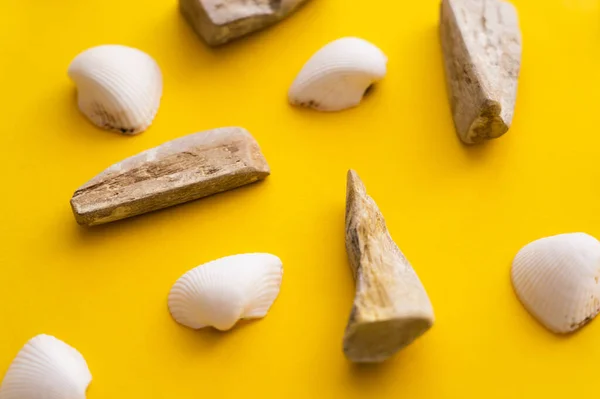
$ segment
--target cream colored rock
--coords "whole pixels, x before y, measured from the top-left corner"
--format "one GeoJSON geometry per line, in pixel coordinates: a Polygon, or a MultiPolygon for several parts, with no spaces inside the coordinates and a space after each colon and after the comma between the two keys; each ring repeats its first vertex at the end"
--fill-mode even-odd
{"type": "Polygon", "coordinates": [[[264,179],[270,174],[270,170],[258,144],[248,131],[239,127],[227,127],[189,135],[173,140],[124,160],[110,167],[79,188],[72,197],[71,204],[77,223],[85,225],[97,225],[161,209],[232,189],[264,179]]]}
{"type": "Polygon", "coordinates": [[[353,37],[346,37],[331,42],[319,50],[307,61],[294,81],[288,93],[288,99],[291,104],[312,108],[321,111],[339,111],[359,105],[364,95],[372,85],[384,78],[386,71],[387,58],[383,52],[374,45],[362,39],[353,37]]]}
{"type": "Polygon", "coordinates": [[[85,399],[87,388],[91,381],[92,377],[84,358],[77,350],[54,337],[42,334],[31,339],[19,352],[8,369],[0,387],[0,399],[85,399]]]}
{"type": "Polygon", "coordinates": [[[290,15],[308,0],[179,0],[181,12],[201,38],[208,44],[212,46],[218,46],[267,27],[276,23],[290,15]]]}
{"type": "Polygon", "coordinates": [[[365,187],[355,171],[348,171],[346,209],[346,248],[356,283],[356,294],[353,307],[344,337],[344,351],[349,360],[356,362],[378,362],[383,361],[427,331],[433,325],[434,315],[430,300],[417,275],[388,232],[384,218],[373,199],[367,195],[365,187]]]}
{"type": "Polygon", "coordinates": [[[161,72],[156,62],[147,54],[137,49],[119,45],[103,45],[88,49],[75,57],[68,69],[68,75],[77,84],[79,110],[95,125],[104,129],[115,131],[130,135],[142,132],[150,126],[158,110],[162,94],[163,85],[161,72]]]}
{"type": "Polygon", "coordinates": [[[517,92],[517,85],[521,60],[521,37],[516,9],[510,3],[499,0],[443,0],[441,5],[440,26],[441,41],[444,59],[448,95],[456,131],[463,142],[468,144],[479,143],[489,139],[497,138],[507,132],[512,122],[517,92]]]}
{"type": "Polygon", "coordinates": [[[600,243],[596,238],[584,233],[569,233],[543,238],[530,243],[521,249],[513,260],[511,278],[515,292],[526,309],[547,328],[556,333],[570,333],[580,328],[595,318],[600,311],[600,243]]]}
{"type": "Polygon", "coordinates": [[[211,326],[219,330],[225,331],[230,329],[241,319],[254,319],[264,317],[277,297],[281,286],[283,270],[281,260],[274,255],[262,253],[249,253],[230,256],[218,259],[197,267],[184,274],[173,286],[168,297],[168,304],[169,310],[175,320],[182,325],[195,329],[211,326]]]}

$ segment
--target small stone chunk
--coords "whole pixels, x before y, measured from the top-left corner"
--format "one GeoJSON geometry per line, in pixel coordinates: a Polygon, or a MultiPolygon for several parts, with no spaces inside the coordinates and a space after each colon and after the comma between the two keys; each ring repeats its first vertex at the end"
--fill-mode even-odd
{"type": "Polygon", "coordinates": [[[238,38],[267,27],[280,21],[292,13],[308,0],[179,0],[180,10],[184,16],[206,43],[212,46],[216,46],[224,44],[238,38]]]}
{"type": "Polygon", "coordinates": [[[79,188],[72,197],[71,204],[76,220],[79,224],[91,226],[114,221],[157,210],[229,190],[264,179],[270,174],[269,167],[256,141],[245,129],[237,127],[227,127],[189,135],[173,140],[124,160],[110,167],[79,188]]]}
{"type": "Polygon", "coordinates": [[[510,3],[499,0],[443,0],[441,5],[440,24],[441,41],[445,66],[447,89],[456,131],[463,142],[469,144],[480,143],[500,136],[507,132],[512,122],[517,92],[517,84],[521,60],[521,37],[516,9],[510,3]]]}
{"type": "Polygon", "coordinates": [[[348,174],[346,208],[346,249],[356,282],[356,292],[353,308],[346,329],[343,345],[345,356],[353,362],[382,362],[423,334],[433,325],[434,319],[433,309],[427,294],[417,275],[388,232],[384,218],[373,199],[367,195],[365,187],[356,172],[350,170],[348,174]]]}

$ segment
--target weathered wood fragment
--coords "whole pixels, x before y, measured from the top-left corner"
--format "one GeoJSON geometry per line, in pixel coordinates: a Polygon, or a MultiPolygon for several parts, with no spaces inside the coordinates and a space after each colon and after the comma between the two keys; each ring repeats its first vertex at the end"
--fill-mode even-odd
{"type": "Polygon", "coordinates": [[[499,0],[442,0],[440,16],[440,34],[445,66],[447,89],[456,130],[461,140],[466,144],[480,143],[486,140],[496,138],[507,132],[512,122],[517,92],[517,84],[521,59],[521,37],[516,9],[510,3],[499,0]]]}
{"type": "Polygon", "coordinates": [[[199,35],[208,44],[212,46],[218,46],[276,23],[291,14],[308,0],[179,0],[181,12],[199,35]]]}
{"type": "Polygon", "coordinates": [[[189,135],[173,140],[129,158],[110,167],[79,188],[72,197],[71,204],[77,223],[84,225],[96,225],[114,221],[179,204],[229,190],[264,179],[270,174],[269,167],[256,141],[245,129],[237,127],[227,127],[189,135]]]}
{"type": "Polygon", "coordinates": [[[348,174],[346,206],[346,248],[356,283],[356,293],[353,307],[344,337],[344,353],[349,360],[356,362],[381,362],[412,342],[426,331],[433,325],[434,317],[432,306],[425,290],[415,272],[389,234],[384,218],[373,199],[367,195],[365,187],[356,172],[350,170],[348,174]]]}

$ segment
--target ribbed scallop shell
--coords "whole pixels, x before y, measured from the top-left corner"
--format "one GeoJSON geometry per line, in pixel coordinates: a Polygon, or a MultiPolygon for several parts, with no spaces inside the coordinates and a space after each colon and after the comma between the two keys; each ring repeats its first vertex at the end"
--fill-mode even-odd
{"type": "Polygon", "coordinates": [[[593,237],[584,233],[570,233],[539,239],[527,245],[520,250],[513,261],[511,275],[513,286],[518,297],[528,311],[550,330],[557,333],[567,333],[577,330],[595,317],[600,310],[600,242],[593,237]]]}
{"type": "Polygon", "coordinates": [[[309,107],[321,111],[338,111],[356,106],[360,103],[367,89],[376,82],[382,79],[386,73],[387,58],[383,52],[374,45],[362,39],[353,37],[346,37],[334,41],[326,45],[314,54],[303,67],[289,90],[288,97],[291,104],[309,107]]]}
{"type": "Polygon", "coordinates": [[[264,317],[279,293],[283,272],[281,259],[271,254],[252,253],[229,256],[199,266],[187,272],[175,283],[170,292],[168,300],[169,309],[174,319],[180,324],[196,329],[212,326],[220,330],[230,330],[239,319],[247,319],[264,317]]]}
{"type": "Polygon", "coordinates": [[[68,69],[68,75],[76,83],[78,92],[78,104],[81,111],[86,116],[96,125],[104,129],[120,132],[126,134],[135,134],[146,130],[151,124],[158,110],[163,88],[162,75],[157,63],[147,54],[137,49],[119,45],[103,45],[88,49],[75,57],[68,69]]]}
{"type": "Polygon", "coordinates": [[[78,351],[65,343],[49,335],[38,335],[30,340],[21,350],[11,364],[0,386],[0,399],[85,399],[87,388],[92,378],[85,360],[78,351]]]}

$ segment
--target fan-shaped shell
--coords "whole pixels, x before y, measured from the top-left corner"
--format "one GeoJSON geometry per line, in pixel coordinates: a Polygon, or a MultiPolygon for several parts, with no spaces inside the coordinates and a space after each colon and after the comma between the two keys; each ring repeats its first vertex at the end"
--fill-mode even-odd
{"type": "Polygon", "coordinates": [[[135,134],[146,130],[151,124],[158,110],[162,93],[163,82],[160,70],[156,62],[147,54],[137,49],[119,45],[104,45],[88,49],[75,57],[68,70],[68,75],[76,83],[78,92],[78,105],[82,113],[88,117],[95,125],[108,130],[118,131],[125,134],[135,134]]]}
{"type": "Polygon", "coordinates": [[[87,388],[92,378],[85,360],[78,351],[65,343],[49,335],[38,335],[30,340],[21,350],[11,364],[0,386],[0,399],[85,399],[87,388]]]}
{"type": "Polygon", "coordinates": [[[304,66],[290,88],[288,95],[291,104],[309,107],[321,111],[337,111],[356,106],[360,103],[367,89],[376,82],[382,79],[386,73],[387,58],[383,52],[374,45],[362,39],[353,37],[346,37],[334,41],[326,45],[314,54],[304,66]]]}
{"type": "Polygon", "coordinates": [[[169,309],[174,319],[180,324],[196,329],[212,326],[220,330],[230,330],[239,319],[261,318],[265,316],[279,293],[283,272],[281,259],[271,254],[251,253],[230,256],[206,263],[187,272],[175,283],[170,292],[168,300],[169,309]]]}
{"type": "Polygon", "coordinates": [[[527,245],[520,250],[513,261],[511,275],[513,286],[518,297],[528,311],[550,330],[557,333],[567,333],[577,330],[595,317],[600,310],[600,242],[593,237],[584,233],[570,233],[539,239],[527,245]]]}

